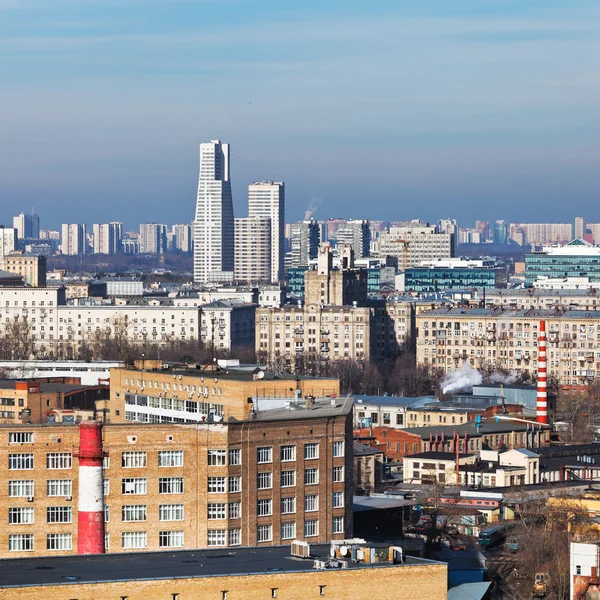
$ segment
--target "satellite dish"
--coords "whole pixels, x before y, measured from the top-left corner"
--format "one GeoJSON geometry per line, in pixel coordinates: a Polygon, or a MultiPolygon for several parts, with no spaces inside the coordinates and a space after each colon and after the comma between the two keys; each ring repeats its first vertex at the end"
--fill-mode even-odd
{"type": "Polygon", "coordinates": [[[262,370],[257,373],[257,378],[259,379],[263,379],[265,375],[264,370],[263,372],[262,370]]]}
{"type": "Polygon", "coordinates": [[[340,548],[340,552],[342,556],[347,556],[349,553],[349,548],[346,546],[341,546],[340,548]]]}

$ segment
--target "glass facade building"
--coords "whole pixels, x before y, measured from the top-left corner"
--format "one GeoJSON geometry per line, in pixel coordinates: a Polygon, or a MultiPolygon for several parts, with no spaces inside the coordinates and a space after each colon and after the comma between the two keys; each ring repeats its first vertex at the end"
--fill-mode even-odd
{"type": "Polygon", "coordinates": [[[433,292],[442,291],[447,289],[460,288],[492,289],[498,287],[506,287],[507,276],[505,267],[488,268],[484,267],[451,268],[447,267],[417,267],[406,269],[404,287],[406,292],[433,292]]]}
{"type": "Polygon", "coordinates": [[[528,254],[525,257],[525,278],[526,286],[531,287],[539,277],[557,278],[578,277],[588,277],[591,282],[600,282],[600,249],[576,240],[563,248],[562,253],[560,249],[528,254]],[[580,246],[579,252],[577,246],[580,246]]]}
{"type": "Polygon", "coordinates": [[[292,267],[288,269],[288,283],[287,285],[288,293],[296,299],[303,300],[305,295],[305,272],[309,269],[306,267],[292,267]]]}

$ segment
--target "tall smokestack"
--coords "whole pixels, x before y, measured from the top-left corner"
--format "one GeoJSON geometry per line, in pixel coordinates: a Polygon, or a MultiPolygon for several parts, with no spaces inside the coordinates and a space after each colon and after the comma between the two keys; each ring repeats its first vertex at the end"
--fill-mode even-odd
{"type": "Polygon", "coordinates": [[[79,463],[78,523],[78,554],[103,554],[105,550],[104,515],[103,469],[102,422],[83,422],[79,424],[80,444],[78,453],[79,463]]]}
{"type": "Polygon", "coordinates": [[[536,417],[536,422],[546,424],[548,423],[547,410],[547,371],[546,348],[546,339],[545,322],[543,319],[540,323],[538,343],[538,375],[537,394],[536,417]]]}

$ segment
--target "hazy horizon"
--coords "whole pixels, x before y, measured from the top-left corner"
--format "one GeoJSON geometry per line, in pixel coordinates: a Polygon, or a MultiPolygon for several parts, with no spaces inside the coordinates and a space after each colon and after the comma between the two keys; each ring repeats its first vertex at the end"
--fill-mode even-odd
{"type": "Polygon", "coordinates": [[[286,221],[298,221],[314,198],[320,199],[315,218],[341,217],[393,220],[456,218],[462,226],[473,226],[475,219],[529,222],[572,222],[577,214],[600,223],[596,206],[600,180],[600,5],[590,0],[501,0],[483,3],[479,0],[406,2],[308,1],[301,5],[255,0],[130,0],[54,0],[0,0],[0,66],[4,77],[0,100],[0,222],[10,226],[14,214],[36,207],[43,228],[57,229],[64,222],[123,221],[127,230],[142,222],[186,223],[193,218],[198,172],[198,145],[215,138],[231,143],[235,216],[247,215],[247,185],[254,180],[272,179],[286,182],[286,221]]]}

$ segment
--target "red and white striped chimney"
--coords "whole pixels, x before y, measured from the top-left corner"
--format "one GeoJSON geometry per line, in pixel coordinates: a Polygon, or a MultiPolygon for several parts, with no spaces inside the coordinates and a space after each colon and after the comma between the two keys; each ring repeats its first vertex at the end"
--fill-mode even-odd
{"type": "Polygon", "coordinates": [[[548,423],[547,410],[547,370],[546,347],[546,341],[545,320],[540,321],[538,344],[538,374],[537,393],[536,416],[536,422],[546,424],[548,423]]]}
{"type": "Polygon", "coordinates": [[[102,429],[103,423],[95,422],[83,422],[79,424],[80,444],[78,453],[79,463],[78,523],[78,554],[103,554],[105,550],[104,515],[103,462],[102,429]]]}

